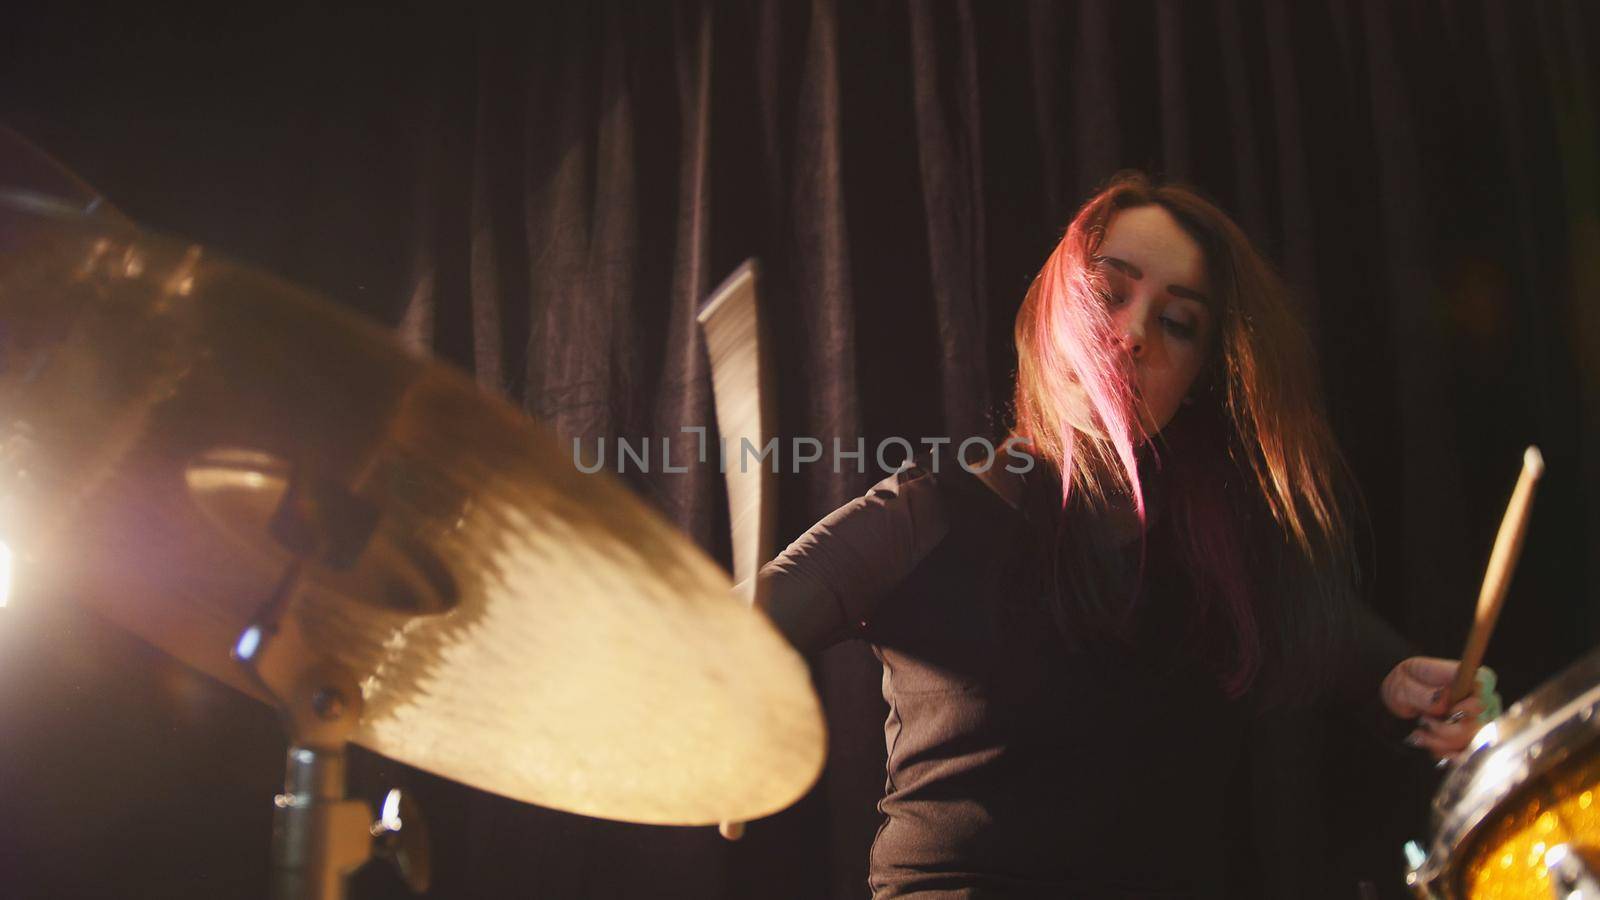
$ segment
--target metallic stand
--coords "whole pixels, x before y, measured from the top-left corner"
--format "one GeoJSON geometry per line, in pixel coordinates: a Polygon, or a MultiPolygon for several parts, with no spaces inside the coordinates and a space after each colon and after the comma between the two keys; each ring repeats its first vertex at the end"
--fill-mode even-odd
{"type": "Polygon", "coordinates": [[[343,896],[346,878],[369,859],[371,852],[370,811],[364,801],[344,799],[345,751],[292,746],[288,752],[285,792],[276,797],[270,896],[276,900],[332,900],[343,896]]]}
{"type": "Polygon", "coordinates": [[[291,608],[306,576],[309,558],[326,559],[336,546],[347,562],[357,556],[370,533],[370,526],[347,528],[323,504],[309,503],[293,482],[276,526],[281,539],[298,553],[271,595],[236,641],[232,653],[276,703],[289,738],[284,792],[275,798],[270,897],[274,900],[335,900],[344,896],[346,879],[373,856],[375,838],[379,839],[379,854],[393,859],[414,891],[426,890],[429,878],[425,833],[418,818],[402,838],[402,798],[392,790],[377,823],[365,802],[346,798],[346,748],[359,722],[362,700],[358,684],[348,671],[324,659],[305,639],[291,608]]]}

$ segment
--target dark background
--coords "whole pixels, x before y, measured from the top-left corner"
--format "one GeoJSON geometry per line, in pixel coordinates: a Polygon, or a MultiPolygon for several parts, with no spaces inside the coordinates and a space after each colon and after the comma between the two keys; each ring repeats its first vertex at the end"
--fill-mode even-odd
{"type": "MultiPolygon", "coordinates": [[[[1078,203],[1117,168],[1137,166],[1192,182],[1228,208],[1281,266],[1315,331],[1331,414],[1371,506],[1372,604],[1427,653],[1458,655],[1482,569],[1524,446],[1539,443],[1550,467],[1491,658],[1513,699],[1595,643],[1600,421],[1600,160],[1596,153],[1597,7],[1586,2],[1306,2],[759,3],[571,4],[489,15],[434,4],[332,9],[261,3],[165,11],[134,4],[8,12],[0,46],[0,117],[81,175],[136,220],[273,270],[396,327],[401,339],[441,353],[571,437],[639,437],[712,421],[705,359],[691,322],[695,306],[743,257],[761,257],[780,366],[781,431],[829,438],[984,434],[1001,424],[1011,369],[1010,324],[1024,289],[1078,203]]],[[[260,897],[283,742],[269,711],[173,664],[77,608],[0,610],[0,895],[24,897],[260,897]]],[[[876,664],[861,646],[845,645],[818,660],[832,736],[830,769],[818,791],[731,846],[706,829],[657,829],[591,820],[502,801],[357,752],[352,788],[375,800],[392,783],[415,789],[433,824],[438,897],[861,897],[883,760],[876,664]]],[[[1399,897],[1399,841],[1422,834],[1432,768],[1330,720],[1290,754],[1331,862],[1302,886],[1352,897],[1361,878],[1399,897]]],[[[710,551],[727,557],[716,471],[634,477],[633,485],[710,551]]],[[[878,477],[814,467],[783,483],[785,540],[878,477]]],[[[358,877],[355,897],[400,896],[395,877],[375,865],[358,877]]],[[[1183,840],[1157,810],[1142,841],[1183,840]]]]}

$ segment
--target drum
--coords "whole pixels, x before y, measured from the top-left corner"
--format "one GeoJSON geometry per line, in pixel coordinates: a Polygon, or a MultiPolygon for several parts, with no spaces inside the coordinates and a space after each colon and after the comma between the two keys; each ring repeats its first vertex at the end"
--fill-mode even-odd
{"type": "Polygon", "coordinates": [[[1433,800],[1431,822],[1434,838],[1425,855],[1413,844],[1407,847],[1410,864],[1406,880],[1418,896],[1431,900],[1595,897],[1600,896],[1600,731],[1600,651],[1587,656],[1519,701],[1477,734],[1465,759],[1445,778],[1433,800]]]}

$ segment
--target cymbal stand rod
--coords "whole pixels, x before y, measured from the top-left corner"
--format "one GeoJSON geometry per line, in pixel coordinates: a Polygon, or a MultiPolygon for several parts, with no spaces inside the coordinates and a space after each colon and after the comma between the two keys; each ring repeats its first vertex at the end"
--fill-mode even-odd
{"type": "Polygon", "coordinates": [[[275,900],[335,900],[344,896],[346,877],[372,857],[372,813],[364,802],[345,798],[346,750],[360,720],[362,693],[351,673],[319,652],[303,632],[295,608],[314,563],[342,568],[351,565],[365,549],[376,521],[373,513],[333,483],[320,481],[293,464],[286,493],[270,527],[275,535],[294,554],[271,594],[236,641],[232,654],[275,701],[289,738],[284,791],[275,798],[270,896],[275,900]]]}
{"type": "Polygon", "coordinates": [[[345,799],[345,748],[333,748],[293,745],[288,749],[284,792],[275,798],[270,896],[275,900],[337,900],[344,897],[347,876],[367,861],[371,854],[372,838],[370,831],[371,813],[364,801],[345,799]]]}
{"type": "Polygon", "coordinates": [[[275,797],[270,896],[274,900],[337,900],[344,897],[346,877],[370,858],[372,852],[371,811],[364,802],[345,798],[346,748],[359,719],[361,696],[358,685],[346,670],[323,659],[306,641],[291,607],[304,573],[304,561],[298,560],[289,566],[273,595],[235,644],[234,655],[275,699],[289,737],[284,792],[275,797]]]}

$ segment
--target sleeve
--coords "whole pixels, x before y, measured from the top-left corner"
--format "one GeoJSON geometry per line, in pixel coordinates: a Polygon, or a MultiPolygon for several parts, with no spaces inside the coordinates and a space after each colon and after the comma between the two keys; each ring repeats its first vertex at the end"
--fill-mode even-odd
{"type": "Polygon", "coordinates": [[[758,604],[785,636],[800,652],[814,652],[850,636],[865,626],[879,600],[899,584],[946,534],[948,525],[935,474],[910,461],[857,498],[836,509],[806,531],[758,573],[761,589],[758,604]]]}
{"type": "Polygon", "coordinates": [[[1398,742],[1412,729],[1414,723],[1394,717],[1382,703],[1380,687],[1387,674],[1404,659],[1417,653],[1415,649],[1386,622],[1364,604],[1357,603],[1350,608],[1345,629],[1345,646],[1339,655],[1333,688],[1334,700],[1350,716],[1365,725],[1383,740],[1398,742]]]}

